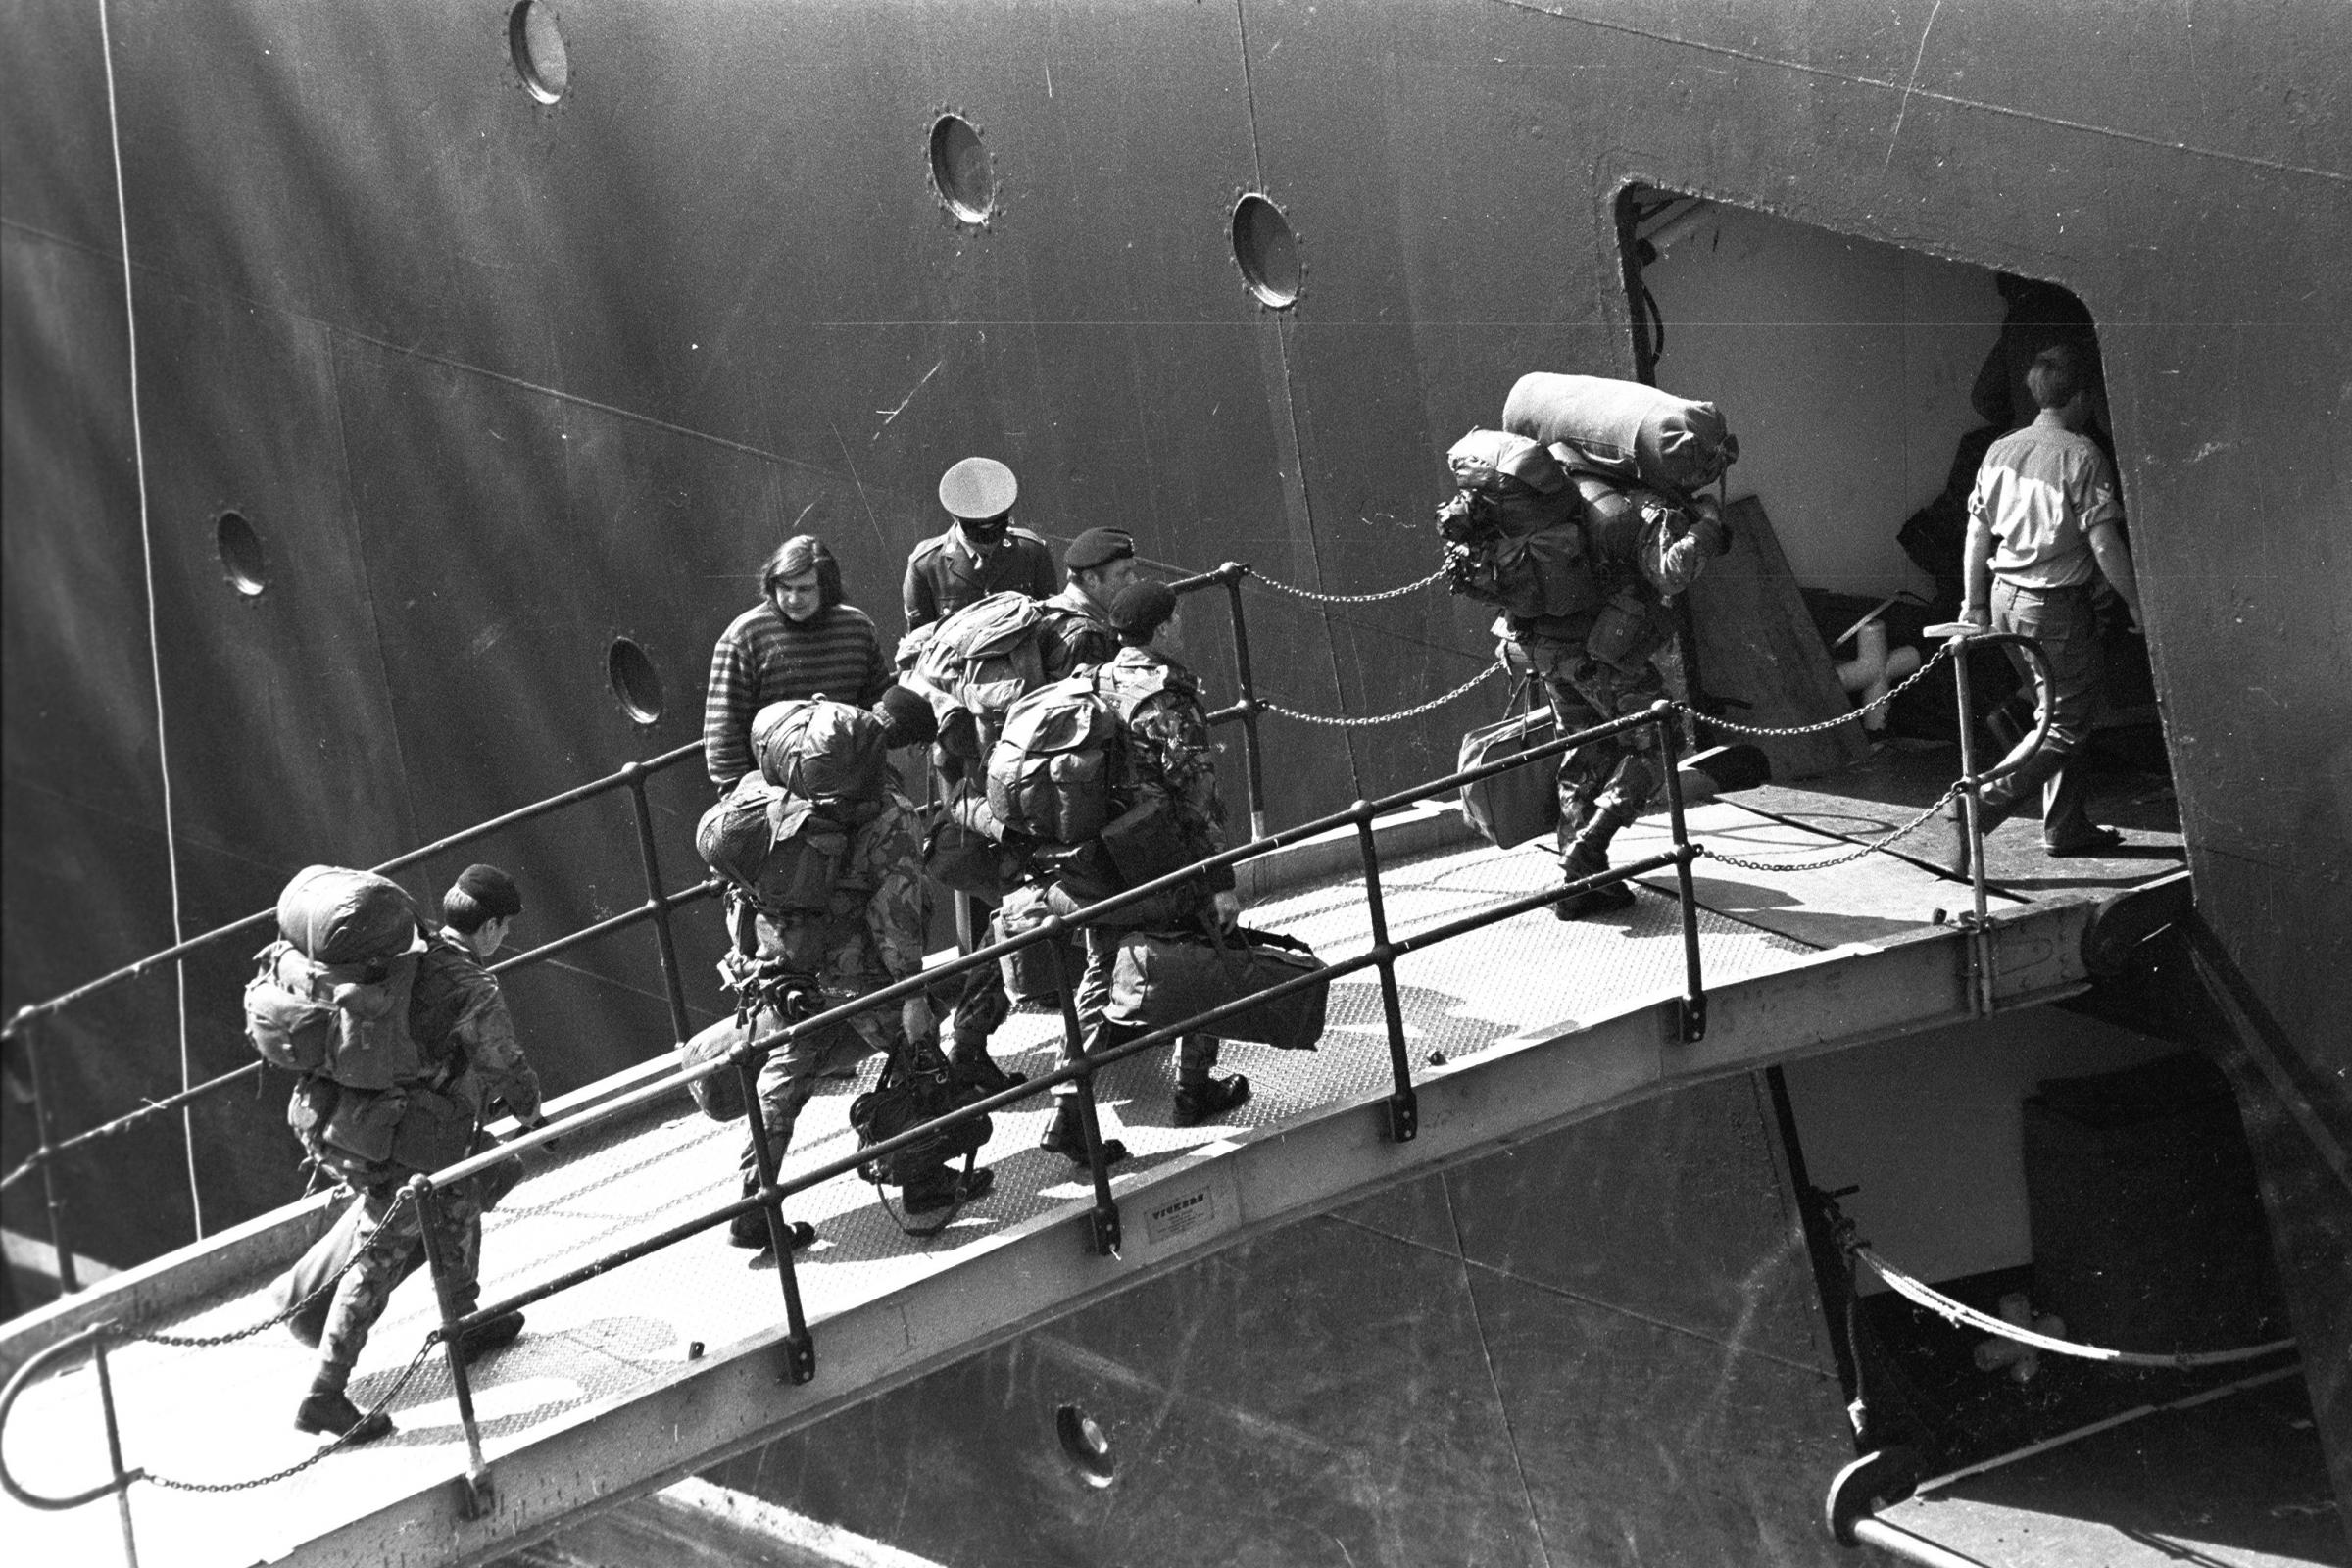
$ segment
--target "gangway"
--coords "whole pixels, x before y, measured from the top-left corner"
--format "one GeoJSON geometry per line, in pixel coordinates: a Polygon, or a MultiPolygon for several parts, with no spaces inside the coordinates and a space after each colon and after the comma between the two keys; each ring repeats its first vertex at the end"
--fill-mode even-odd
{"type": "MultiPolygon", "coordinates": [[[[376,1445],[320,1452],[284,1420],[313,1357],[280,1331],[199,1345],[271,1318],[270,1282],[329,1222],[323,1200],[290,1206],[20,1319],[0,1339],[14,1403],[2,1416],[11,1483],[26,1500],[116,1498],[117,1507],[10,1508],[10,1540],[33,1561],[104,1562],[135,1544],[139,1562],[477,1563],[1210,1252],[1398,1182],[1642,1099],[1710,1078],[2061,998],[2086,986],[2099,901],[2082,890],[2033,902],[1975,885],[1976,911],[1947,918],[1955,884],[1908,859],[1723,802],[1687,808],[1673,786],[1667,812],[1620,838],[1637,903],[1616,919],[1559,922],[1548,907],[1564,894],[1549,851],[1434,842],[1452,812],[1435,797],[1611,732],[1654,724],[1672,760],[1675,712],[1656,709],[1228,851],[1259,924],[1302,936],[1333,960],[1329,1028],[1313,1054],[1228,1047],[1258,1092],[1224,1125],[1173,1128],[1164,1044],[1243,1003],[1052,1071],[1060,1019],[1015,1015],[994,1047],[1033,1079],[961,1114],[993,1113],[996,1189],[928,1242],[904,1235],[858,1178],[846,1081],[803,1114],[801,1143],[756,1198],[732,1201],[736,1132],[700,1118],[666,1056],[556,1103],[557,1123],[506,1146],[535,1156],[535,1171],[487,1221],[482,1306],[463,1319],[442,1310],[423,1277],[402,1288],[351,1388],[359,1403],[386,1402],[399,1430],[376,1445]],[[1084,1179],[1036,1148],[1049,1085],[1065,1078],[1135,1157],[1084,1179]],[[761,1207],[815,1223],[815,1248],[751,1268],[717,1230],[735,1214],[761,1207]],[[441,1349],[466,1326],[519,1305],[531,1313],[525,1337],[467,1371],[441,1349]],[[35,1375],[96,1348],[109,1353],[41,1382],[35,1375]],[[1825,939],[1838,922],[1867,940],[1825,939]]],[[[941,965],[949,971],[1059,933],[1054,925],[941,965]]],[[[417,1181],[419,1201],[494,1155],[417,1181]]],[[[852,1005],[887,1004],[918,978],[852,1005]]],[[[749,1057],[695,1071],[754,1070],[749,1057]]]]}

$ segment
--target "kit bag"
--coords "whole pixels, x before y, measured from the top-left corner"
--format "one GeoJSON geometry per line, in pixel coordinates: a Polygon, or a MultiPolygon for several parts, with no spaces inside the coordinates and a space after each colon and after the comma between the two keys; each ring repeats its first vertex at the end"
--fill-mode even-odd
{"type": "MultiPolygon", "coordinates": [[[[698,1109],[709,1118],[721,1124],[743,1120],[747,1112],[740,1073],[729,1068],[690,1084],[689,1091],[698,1109]]],[[[729,1054],[745,1037],[745,1030],[738,1020],[729,1016],[708,1026],[678,1046],[682,1068],[690,1069],[729,1054]]]]}
{"type": "Polygon", "coordinates": [[[986,803],[1004,830],[1055,844],[1080,845],[1096,839],[1112,816],[1109,778],[1111,752],[1120,732],[1117,715],[1087,675],[1074,675],[1041,687],[1018,700],[1005,715],[1003,733],[988,757],[986,803]]]}
{"type": "Polygon", "coordinates": [[[1739,455],[1739,445],[1714,404],[1682,399],[1642,383],[1581,375],[1530,371],[1515,383],[1504,405],[1503,429],[1547,447],[1559,442],[1575,449],[1578,466],[1589,466],[1624,478],[1685,494],[1717,482],[1739,455]]]}
{"type": "Polygon", "coordinates": [[[769,917],[827,913],[850,858],[852,831],[843,814],[873,819],[879,805],[852,800],[824,807],[755,774],[746,774],[697,823],[696,846],[706,864],[752,900],[769,917]]]}
{"type": "Polygon", "coordinates": [[[992,900],[1006,896],[1019,882],[1023,871],[1018,858],[1001,843],[1002,831],[981,791],[962,785],[935,808],[924,835],[921,853],[924,872],[932,881],[951,890],[992,900]]]}
{"type": "MultiPolygon", "coordinates": [[[[1168,1027],[1251,994],[1325,968],[1303,941],[1236,925],[1230,932],[1132,933],[1122,939],[1114,962],[1106,1017],[1115,1024],[1140,1031],[1168,1027]]],[[[1218,1039],[1250,1041],[1287,1050],[1313,1050],[1325,1026],[1329,982],[1260,1004],[1203,1028],[1218,1039]]]]}
{"type": "Polygon", "coordinates": [[[930,700],[940,719],[940,745],[974,762],[985,760],[1014,703],[1046,682],[1045,642],[1050,614],[1039,602],[1016,590],[995,593],[957,610],[934,625],[916,653],[905,683],[930,700]]]}
{"type": "MultiPolygon", "coordinates": [[[[915,1066],[903,1059],[913,1053],[904,1047],[890,1053],[876,1087],[852,1101],[848,1118],[863,1150],[985,1098],[989,1091],[958,1080],[936,1051],[926,1051],[915,1066]]],[[[860,1163],[858,1173],[870,1183],[906,1186],[959,1158],[968,1161],[987,1144],[993,1130],[990,1117],[984,1115],[936,1132],[897,1152],[860,1163]]]]}
{"type": "Polygon", "coordinates": [[[362,963],[324,964],[308,957],[289,941],[280,940],[257,954],[257,969],[243,994],[247,1038],[264,1060],[297,1074],[320,1074],[347,1088],[379,1091],[419,1075],[424,1055],[409,1030],[409,1011],[419,960],[414,953],[362,963]]]}
{"type": "Polygon", "coordinates": [[[881,720],[864,709],[823,698],[767,704],[755,715],[751,732],[752,748],[762,777],[805,801],[835,810],[837,815],[854,815],[857,808],[879,808],[889,782],[887,732],[881,720]]]}
{"type": "Polygon", "coordinates": [[[1447,454],[1447,464],[1458,489],[1436,514],[1451,591],[1497,605],[1518,618],[1573,614],[1596,602],[1599,596],[1588,564],[1580,496],[1553,454],[1526,437],[1490,430],[1471,430],[1447,454]]]}
{"type": "Polygon", "coordinates": [[[297,873],[281,892],[275,911],[281,937],[308,958],[324,965],[355,965],[389,959],[414,946],[419,925],[416,905],[407,891],[397,883],[371,872],[316,864],[297,873]]]}
{"type": "MultiPolygon", "coordinates": [[[[1515,767],[1464,786],[1459,801],[1462,815],[1475,833],[1500,848],[1508,848],[1553,831],[1558,821],[1557,758],[1515,767]]],[[[1539,707],[1533,703],[1534,682],[1522,685],[1522,710],[1496,722],[1474,729],[1461,739],[1456,771],[1465,771],[1512,757],[1556,738],[1556,718],[1548,704],[1539,707]]]]}

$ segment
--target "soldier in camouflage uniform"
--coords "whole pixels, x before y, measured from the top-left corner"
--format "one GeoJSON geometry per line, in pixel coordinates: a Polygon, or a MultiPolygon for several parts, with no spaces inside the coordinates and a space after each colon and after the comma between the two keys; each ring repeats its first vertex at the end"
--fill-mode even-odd
{"type": "MultiPolygon", "coordinates": [[[[1686,502],[1577,471],[1575,477],[1587,506],[1588,557],[1604,598],[1593,610],[1566,616],[1505,617],[1497,623],[1505,662],[1541,677],[1562,735],[1645,710],[1666,695],[1654,658],[1675,635],[1670,605],[1729,544],[1720,512],[1710,497],[1686,502]]],[[[1572,882],[1604,872],[1610,840],[1642,811],[1663,776],[1655,727],[1644,726],[1572,750],[1563,757],[1558,775],[1558,837],[1564,877],[1572,882]]],[[[1632,906],[1635,894],[1622,883],[1571,896],[1552,906],[1562,920],[1632,906]]]]}
{"type": "MultiPolygon", "coordinates": [[[[406,1023],[425,1064],[425,1076],[406,1086],[409,1118],[434,1112],[449,1123],[448,1142],[431,1163],[448,1163],[480,1145],[479,1124],[500,1102],[526,1127],[542,1122],[540,1085],[518,1044],[499,985],[482,965],[502,945],[522,902],[513,880],[494,866],[469,866],[443,900],[444,927],[426,939],[411,993],[406,1023]]],[[[366,1164],[323,1141],[318,1123],[303,1132],[313,1159],[360,1190],[355,1231],[340,1242],[359,1250],[326,1307],[318,1375],[297,1412],[296,1427],[367,1443],[392,1432],[390,1418],[379,1411],[364,1418],[345,1394],[352,1368],[396,1286],[423,1261],[423,1227],[416,1204],[402,1197],[402,1185],[418,1171],[397,1160],[366,1164]]],[[[512,1161],[433,1195],[434,1243],[452,1276],[451,1293],[459,1311],[477,1305],[482,1212],[519,1179],[519,1162],[512,1161]]],[[[522,1313],[511,1312],[478,1327],[460,1346],[468,1360],[514,1341],[523,1327],[522,1313]]]]}
{"type": "MultiPolygon", "coordinates": [[[[851,834],[849,853],[823,914],[762,911],[729,896],[755,922],[757,957],[731,953],[732,984],[774,1004],[778,987],[800,989],[801,1001],[778,1009],[786,1017],[829,1009],[922,972],[927,922],[920,858],[922,819],[892,778],[877,814],[851,834]]],[[[937,1027],[927,997],[917,991],[893,1011],[873,1008],[857,1014],[845,1026],[803,1035],[768,1055],[758,1077],[759,1113],[780,1162],[800,1114],[824,1077],[853,1071],[872,1055],[909,1047],[919,1055],[937,1053],[937,1027]]],[[[912,1213],[977,1199],[993,1186],[994,1170],[981,1166],[962,1178],[944,1165],[931,1180],[903,1184],[905,1205],[912,1213]]],[[[936,732],[931,708],[912,694],[894,689],[873,710],[893,747],[926,745],[936,732]]],[[[764,1211],[751,1211],[730,1221],[730,1238],[736,1245],[763,1249],[770,1245],[764,1211]]],[[[754,1144],[748,1131],[740,1159],[742,1190],[748,1198],[760,1185],[754,1144]]],[[[797,1220],[788,1226],[795,1249],[814,1242],[814,1228],[797,1220]]]]}
{"type": "MultiPolygon", "coordinates": [[[[1112,811],[1122,813],[1155,797],[1166,804],[1183,846],[1182,860],[1191,863],[1225,849],[1224,817],[1200,679],[1188,668],[1152,645],[1176,614],[1176,596],[1162,583],[1138,581],[1118,592],[1108,617],[1122,644],[1116,656],[1095,672],[1095,687],[1120,714],[1123,734],[1112,778],[1112,811]]],[[[1210,1120],[1247,1102],[1250,1089],[1245,1076],[1211,1077],[1220,1047],[1212,1036],[1184,1036],[1178,1043],[1174,1121],[1183,1127],[1210,1120]]],[[[1105,1018],[1114,962],[1123,927],[1090,924],[1082,928],[1086,958],[1075,1001],[1083,1044],[1089,1053],[1107,1043],[1112,1027],[1105,1018]]],[[[1153,918],[1153,924],[1185,925],[1204,915],[1230,924],[1240,908],[1232,867],[1220,866],[1207,874],[1197,908],[1174,919],[1153,918]]],[[[1084,1159],[1083,1140],[1065,1085],[1042,1146],[1075,1159],[1084,1159]]],[[[1121,1158],[1127,1151],[1114,1141],[1105,1145],[1106,1158],[1121,1158]]]]}

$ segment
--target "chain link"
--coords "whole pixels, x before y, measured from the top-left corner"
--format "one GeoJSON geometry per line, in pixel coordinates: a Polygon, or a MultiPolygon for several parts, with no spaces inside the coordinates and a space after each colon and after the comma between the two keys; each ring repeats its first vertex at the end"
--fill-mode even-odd
{"type": "Polygon", "coordinates": [[[1435,584],[1446,575],[1448,566],[1442,566],[1419,580],[1391,589],[1363,594],[1328,594],[1296,586],[1250,571],[1245,580],[1254,581],[1276,591],[1311,602],[1330,604],[1366,604],[1400,598],[1435,584]]]}
{"type": "Polygon", "coordinates": [[[147,1472],[144,1479],[165,1490],[192,1493],[220,1494],[251,1490],[293,1477],[317,1465],[352,1443],[351,1433],[388,1408],[401,1395],[439,1341],[437,1335],[428,1335],[413,1359],[390,1390],[363,1414],[363,1421],[304,1460],[276,1472],[249,1480],[220,1483],[188,1482],[147,1472]]]}
{"type": "Polygon", "coordinates": [[[1325,716],[1298,711],[1269,701],[1260,700],[1259,706],[1267,710],[1297,721],[1339,728],[1368,727],[1405,721],[1438,710],[1464,696],[1500,671],[1501,664],[1490,664],[1465,683],[1441,696],[1409,709],[1386,714],[1362,716],[1325,716]]]}
{"type": "MultiPolygon", "coordinates": [[[[239,1342],[288,1322],[320,1297],[334,1288],[358,1263],[375,1240],[371,1237],[368,1243],[358,1249],[331,1276],[276,1315],[246,1328],[212,1336],[186,1336],[158,1332],[142,1332],[133,1338],[169,1347],[197,1348],[217,1347],[239,1342]]],[[[378,1233],[390,1225],[404,1203],[410,1200],[410,1193],[402,1187],[376,1228],[378,1233]]]]}
{"type": "Polygon", "coordinates": [[[1953,652],[1955,644],[1948,641],[1917,670],[1879,698],[1843,714],[1812,724],[1791,726],[1769,726],[1742,724],[1718,715],[1701,712],[1686,702],[1678,702],[1675,706],[1714,728],[1751,736],[1798,736],[1827,731],[1884,706],[1924,677],[1940,662],[1953,652]]]}
{"type": "Polygon", "coordinates": [[[1700,855],[1735,867],[1763,872],[1826,869],[1857,860],[1873,853],[1886,849],[1914,832],[1931,818],[1945,808],[1962,791],[1962,781],[1955,781],[1939,798],[1908,822],[1882,838],[1848,853],[1815,862],[1801,862],[1789,860],[1760,861],[1730,856],[1708,847],[1700,846],[1700,855]]]}

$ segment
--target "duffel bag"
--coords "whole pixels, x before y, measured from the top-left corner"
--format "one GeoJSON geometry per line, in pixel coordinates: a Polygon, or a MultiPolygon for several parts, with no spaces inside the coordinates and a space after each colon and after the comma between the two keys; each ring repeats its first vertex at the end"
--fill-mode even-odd
{"type": "Polygon", "coordinates": [[[1576,456],[1599,469],[1684,494],[1714,483],[1739,456],[1739,445],[1713,403],[1690,401],[1642,383],[1581,375],[1530,371],[1514,384],[1503,409],[1504,429],[1546,446],[1562,442],[1576,449],[1576,456]]]}
{"type": "Polygon", "coordinates": [[[372,872],[315,864],[297,873],[281,892],[275,911],[281,937],[312,960],[324,965],[357,965],[388,960],[414,946],[419,929],[416,904],[400,884],[372,872]]]}
{"type": "MultiPolygon", "coordinates": [[[[1113,967],[1106,1017],[1115,1024],[1143,1031],[1170,1026],[1272,986],[1322,970],[1326,966],[1298,939],[1238,926],[1213,941],[1206,933],[1161,934],[1137,931],[1122,938],[1113,967]]],[[[1202,1029],[1220,1039],[1255,1042],[1286,1050],[1313,1050],[1323,1031],[1329,991],[1327,981],[1252,1006],[1202,1029]]]]}
{"type": "MultiPolygon", "coordinates": [[[[848,1116],[862,1151],[987,1097],[988,1090],[959,1080],[936,1053],[916,1068],[908,1069],[893,1052],[875,1089],[854,1099],[848,1116]]],[[[918,1182],[956,1159],[967,1159],[985,1146],[993,1131],[991,1118],[984,1114],[931,1134],[892,1153],[863,1162],[858,1170],[868,1182],[903,1186],[918,1182]]]]}
{"type": "MultiPolygon", "coordinates": [[[[730,1068],[694,1082],[688,1086],[697,1108],[713,1121],[724,1123],[742,1120],[746,1112],[740,1073],[730,1068]]],[[[730,1054],[744,1037],[735,1019],[729,1016],[708,1026],[678,1046],[682,1067],[690,1069],[730,1054]]]]}
{"type": "MultiPolygon", "coordinates": [[[[1463,787],[1459,805],[1466,822],[1481,838],[1505,849],[1551,832],[1558,822],[1557,758],[1520,765],[1463,787]]],[[[1461,739],[1456,771],[1464,771],[1510,758],[1556,738],[1556,715],[1547,705],[1470,731],[1461,739]]]]}

